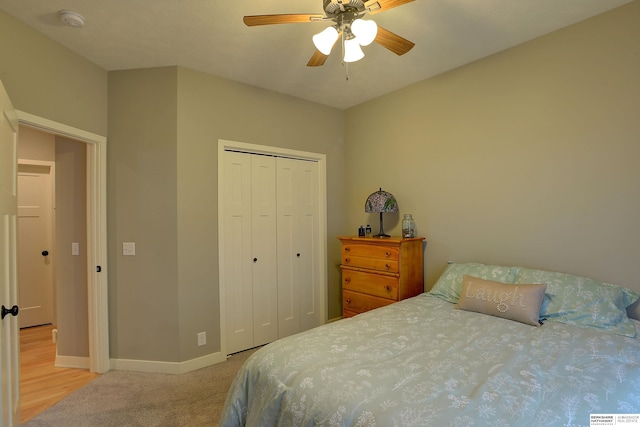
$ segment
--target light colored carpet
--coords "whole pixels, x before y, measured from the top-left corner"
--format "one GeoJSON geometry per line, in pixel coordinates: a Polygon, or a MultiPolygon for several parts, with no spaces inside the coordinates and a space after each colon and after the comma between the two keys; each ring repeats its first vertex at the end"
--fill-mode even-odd
{"type": "Polygon", "coordinates": [[[228,390],[236,373],[247,357],[253,353],[255,349],[233,355],[225,362],[180,375],[146,373],[123,371],[110,371],[102,375],[29,421],[24,425],[29,427],[100,426],[163,426],[217,426],[228,390]]]}

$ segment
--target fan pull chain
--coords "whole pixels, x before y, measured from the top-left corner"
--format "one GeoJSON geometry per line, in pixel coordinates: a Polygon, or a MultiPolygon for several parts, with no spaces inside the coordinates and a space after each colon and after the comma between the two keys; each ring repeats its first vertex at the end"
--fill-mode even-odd
{"type": "MultiPolygon", "coordinates": [[[[341,31],[341,50],[342,50],[341,54],[341,58],[344,58],[345,54],[345,31],[341,31]]],[[[348,63],[343,60],[342,59],[342,64],[345,68],[345,76],[347,82],[349,79],[348,67],[348,63]]]]}

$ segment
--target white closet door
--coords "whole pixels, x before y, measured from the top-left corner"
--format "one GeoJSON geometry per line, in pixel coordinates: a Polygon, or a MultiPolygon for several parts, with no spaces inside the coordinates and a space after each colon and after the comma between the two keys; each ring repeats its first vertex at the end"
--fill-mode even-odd
{"type": "Polygon", "coordinates": [[[220,232],[224,234],[223,258],[225,262],[223,279],[225,284],[225,305],[229,308],[226,312],[226,333],[228,352],[233,353],[253,347],[253,290],[251,238],[252,229],[251,198],[251,160],[249,156],[234,152],[225,152],[224,177],[224,220],[225,226],[220,232]]]}
{"type": "Polygon", "coordinates": [[[276,183],[275,158],[270,156],[254,155],[248,155],[252,161],[252,172],[251,176],[252,188],[252,259],[254,335],[254,346],[265,344],[274,341],[278,338],[277,311],[277,261],[276,238],[276,183]]]}
{"type": "Polygon", "coordinates": [[[297,278],[300,284],[300,294],[299,298],[300,310],[301,330],[311,329],[324,323],[324,316],[321,310],[321,294],[324,285],[320,282],[320,271],[322,255],[319,251],[320,245],[319,223],[318,166],[317,162],[302,161],[299,165],[296,182],[298,189],[298,225],[297,229],[300,252],[305,255],[298,258],[298,265],[297,278]]]}
{"type": "Polygon", "coordinates": [[[319,291],[317,242],[319,230],[318,222],[317,187],[318,174],[316,162],[282,158],[277,158],[277,180],[278,232],[278,322],[280,338],[317,326],[322,323],[319,307],[319,291]]]}
{"type": "Polygon", "coordinates": [[[278,263],[278,317],[279,337],[285,337],[301,331],[300,326],[299,283],[297,279],[298,259],[297,255],[300,251],[297,236],[297,188],[296,184],[297,164],[294,159],[277,158],[277,226],[278,230],[277,241],[278,263]]]}

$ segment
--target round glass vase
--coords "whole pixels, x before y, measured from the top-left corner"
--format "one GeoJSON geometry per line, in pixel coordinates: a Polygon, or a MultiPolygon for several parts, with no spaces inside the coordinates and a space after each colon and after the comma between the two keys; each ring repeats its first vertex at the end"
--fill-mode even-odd
{"type": "Polygon", "coordinates": [[[412,217],[412,214],[404,214],[402,222],[402,238],[411,238],[416,237],[416,233],[415,222],[412,217]]]}

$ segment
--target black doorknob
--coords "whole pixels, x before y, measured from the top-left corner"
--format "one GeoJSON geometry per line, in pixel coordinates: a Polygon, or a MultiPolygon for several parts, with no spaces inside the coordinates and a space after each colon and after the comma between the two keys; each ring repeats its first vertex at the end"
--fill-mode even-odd
{"type": "Polygon", "coordinates": [[[46,251],[42,251],[42,256],[46,256],[45,257],[49,255],[49,252],[45,250],[46,251]]]}
{"type": "Polygon", "coordinates": [[[1,312],[1,319],[4,319],[7,314],[11,314],[13,316],[17,316],[19,311],[19,309],[17,305],[14,305],[11,309],[7,309],[4,305],[2,305],[1,312]]]}

